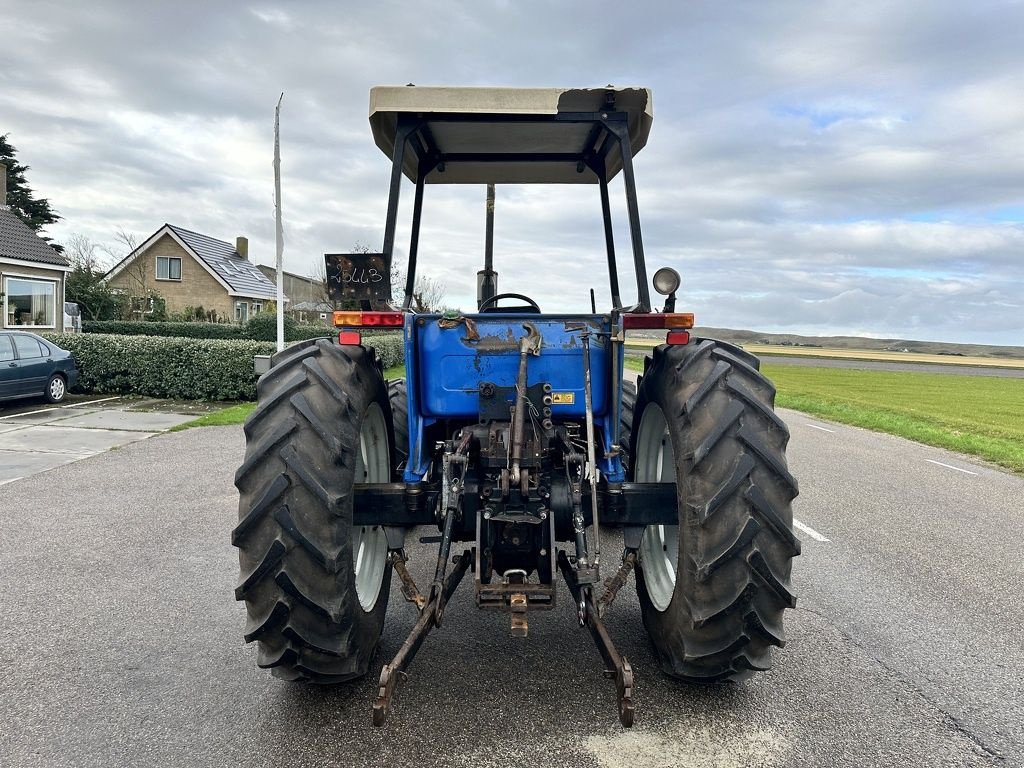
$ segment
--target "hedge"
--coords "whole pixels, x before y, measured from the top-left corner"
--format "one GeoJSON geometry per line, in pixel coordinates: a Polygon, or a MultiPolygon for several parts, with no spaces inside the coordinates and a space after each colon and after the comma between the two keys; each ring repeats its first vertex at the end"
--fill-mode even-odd
{"type": "Polygon", "coordinates": [[[253,371],[254,355],[273,353],[275,344],[240,340],[205,340],[83,333],[79,334],[48,334],[47,338],[74,354],[81,374],[77,390],[90,393],[128,394],[177,399],[220,400],[254,400],[256,377],[253,371]]]}
{"type": "MultiPolygon", "coordinates": [[[[42,334],[49,340],[74,354],[81,374],[76,391],[87,393],[127,394],[176,399],[221,400],[256,400],[254,362],[255,355],[271,355],[276,349],[275,343],[246,340],[198,339],[84,333],[80,334],[42,334]]],[[[403,360],[401,337],[393,334],[365,340],[369,345],[377,348],[385,368],[400,364],[403,360]]]]}
{"type": "MultiPolygon", "coordinates": [[[[200,339],[232,339],[276,341],[276,317],[267,314],[268,323],[261,314],[246,324],[222,323],[129,321],[98,321],[92,320],[83,322],[83,332],[91,334],[138,335],[200,339]]],[[[290,342],[333,335],[333,328],[325,326],[298,325],[290,318],[285,318],[285,341],[290,342]]]]}
{"type": "Polygon", "coordinates": [[[87,334],[136,335],[190,338],[197,339],[247,339],[245,326],[234,324],[205,323],[193,322],[184,323],[174,322],[116,321],[103,321],[90,320],[82,322],[82,331],[87,334]]]}
{"type": "Polygon", "coordinates": [[[392,332],[378,333],[362,333],[364,345],[374,347],[385,369],[404,364],[404,346],[402,334],[392,332]]]}

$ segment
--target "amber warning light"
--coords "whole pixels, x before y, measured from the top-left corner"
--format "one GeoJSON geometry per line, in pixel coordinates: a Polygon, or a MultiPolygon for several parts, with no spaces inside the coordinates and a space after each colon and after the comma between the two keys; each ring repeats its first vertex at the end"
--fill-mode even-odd
{"type": "Polygon", "coordinates": [[[370,311],[334,311],[333,316],[333,323],[335,327],[402,327],[404,322],[404,314],[399,311],[374,312],[370,311]]]}

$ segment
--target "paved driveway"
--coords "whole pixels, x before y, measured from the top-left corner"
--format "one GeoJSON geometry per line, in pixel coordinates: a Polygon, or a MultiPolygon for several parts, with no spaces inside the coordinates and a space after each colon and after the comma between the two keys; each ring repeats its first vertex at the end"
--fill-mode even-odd
{"type": "MultiPolygon", "coordinates": [[[[372,728],[370,710],[380,666],[398,651],[416,619],[393,579],[384,637],[370,676],[344,686],[287,685],[255,667],[255,651],[242,643],[245,609],[232,598],[240,568],[229,538],[239,513],[232,476],[244,457],[240,427],[194,429],[146,440],[3,487],[0,503],[0,765],[32,768],[99,766],[292,766],[668,768],[687,766],[1007,766],[1024,764],[1024,651],[1019,640],[1024,614],[1020,600],[1023,480],[956,454],[783,411],[793,433],[788,460],[802,487],[795,508],[805,546],[793,569],[800,605],[786,616],[787,647],[774,654],[776,668],[741,685],[692,687],[663,676],[646,637],[634,588],[623,589],[609,616],[609,630],[636,670],[637,726],[626,732],[616,721],[613,692],[588,633],[578,628],[564,587],[555,610],[531,617],[529,638],[511,638],[506,617],[475,609],[470,582],[462,585],[413,664],[385,729],[372,728]]],[[[429,583],[437,548],[409,536],[410,568],[421,587],[429,583]]]]}
{"type": "Polygon", "coordinates": [[[127,400],[119,397],[90,399],[59,406],[19,403],[0,409],[0,485],[110,450],[146,438],[192,419],[197,415],[145,409],[152,401],[127,400]]]}

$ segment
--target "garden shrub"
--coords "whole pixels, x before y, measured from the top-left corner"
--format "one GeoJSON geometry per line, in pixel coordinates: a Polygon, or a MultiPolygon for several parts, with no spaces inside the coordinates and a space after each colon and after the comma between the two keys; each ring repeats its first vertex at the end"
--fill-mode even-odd
{"type": "MultiPolygon", "coordinates": [[[[176,399],[225,400],[256,400],[254,362],[255,355],[271,355],[277,348],[273,342],[238,339],[199,339],[89,333],[73,334],[41,334],[59,346],[73,353],[81,373],[76,391],[87,393],[126,394],[176,399]]],[[[365,337],[364,343],[377,349],[385,368],[401,364],[403,360],[401,335],[390,333],[365,337]]]]}
{"type": "Polygon", "coordinates": [[[194,322],[115,321],[84,321],[83,326],[83,333],[90,334],[139,335],[201,339],[247,339],[245,327],[238,324],[194,322]]]}
{"type": "MultiPolygon", "coordinates": [[[[245,326],[247,338],[264,341],[277,341],[277,315],[270,313],[260,313],[249,319],[245,326]]],[[[283,321],[284,340],[289,341],[299,340],[295,337],[296,322],[292,317],[284,316],[283,321]]],[[[324,327],[322,335],[326,335],[331,329],[324,327]]]]}
{"type": "Polygon", "coordinates": [[[77,389],[87,393],[128,394],[177,399],[222,400],[254,400],[256,378],[253,367],[254,355],[273,353],[274,344],[244,340],[170,338],[85,333],[79,334],[46,334],[48,339],[73,353],[81,373],[77,389]]]}
{"type": "Polygon", "coordinates": [[[364,346],[371,346],[375,348],[385,369],[404,364],[404,347],[402,334],[391,331],[386,332],[371,332],[362,334],[362,341],[364,346]]]}
{"type": "MultiPolygon", "coordinates": [[[[203,339],[245,339],[259,341],[276,341],[276,316],[262,312],[245,324],[232,323],[128,321],[85,321],[82,329],[86,333],[129,335],[141,335],[203,339]]],[[[334,335],[333,328],[326,326],[300,325],[287,316],[284,321],[285,341],[289,342],[334,335]]]]}

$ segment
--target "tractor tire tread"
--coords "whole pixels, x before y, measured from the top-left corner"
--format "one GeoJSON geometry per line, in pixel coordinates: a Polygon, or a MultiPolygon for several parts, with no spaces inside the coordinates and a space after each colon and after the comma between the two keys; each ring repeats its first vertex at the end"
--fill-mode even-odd
{"type": "Polygon", "coordinates": [[[634,415],[637,393],[637,384],[628,380],[622,380],[622,396],[620,420],[620,457],[624,470],[628,471],[630,456],[631,437],[634,423],[634,415]]]}
{"type": "Polygon", "coordinates": [[[801,549],[792,531],[791,503],[799,489],[784,460],[789,431],[773,410],[775,389],[760,372],[757,359],[736,346],[708,339],[696,339],[687,346],[656,347],[637,394],[630,455],[636,458],[637,430],[642,428],[644,410],[650,402],[659,405],[667,422],[677,471],[680,554],[675,590],[664,612],[657,609],[646,591],[642,561],[636,577],[643,619],[663,671],[672,676],[698,682],[741,680],[770,666],[770,647],[785,644],[781,615],[797,599],[790,584],[791,560],[801,549]]]}
{"type": "Polygon", "coordinates": [[[388,394],[393,418],[395,438],[395,463],[396,471],[404,469],[408,458],[409,444],[408,405],[407,381],[403,378],[388,381],[388,394]]]}
{"type": "Polygon", "coordinates": [[[343,682],[366,674],[380,637],[389,590],[390,571],[386,569],[378,601],[371,611],[363,611],[356,593],[350,540],[355,462],[354,446],[358,446],[362,415],[371,402],[379,403],[390,425],[387,391],[372,349],[341,347],[326,338],[294,346],[274,356],[272,369],[258,381],[259,403],[245,424],[246,455],[234,479],[240,493],[239,520],[232,533],[232,543],[239,548],[240,578],[235,597],[246,602],[247,616],[244,639],[257,644],[257,663],[281,679],[321,683],[343,682]]]}

